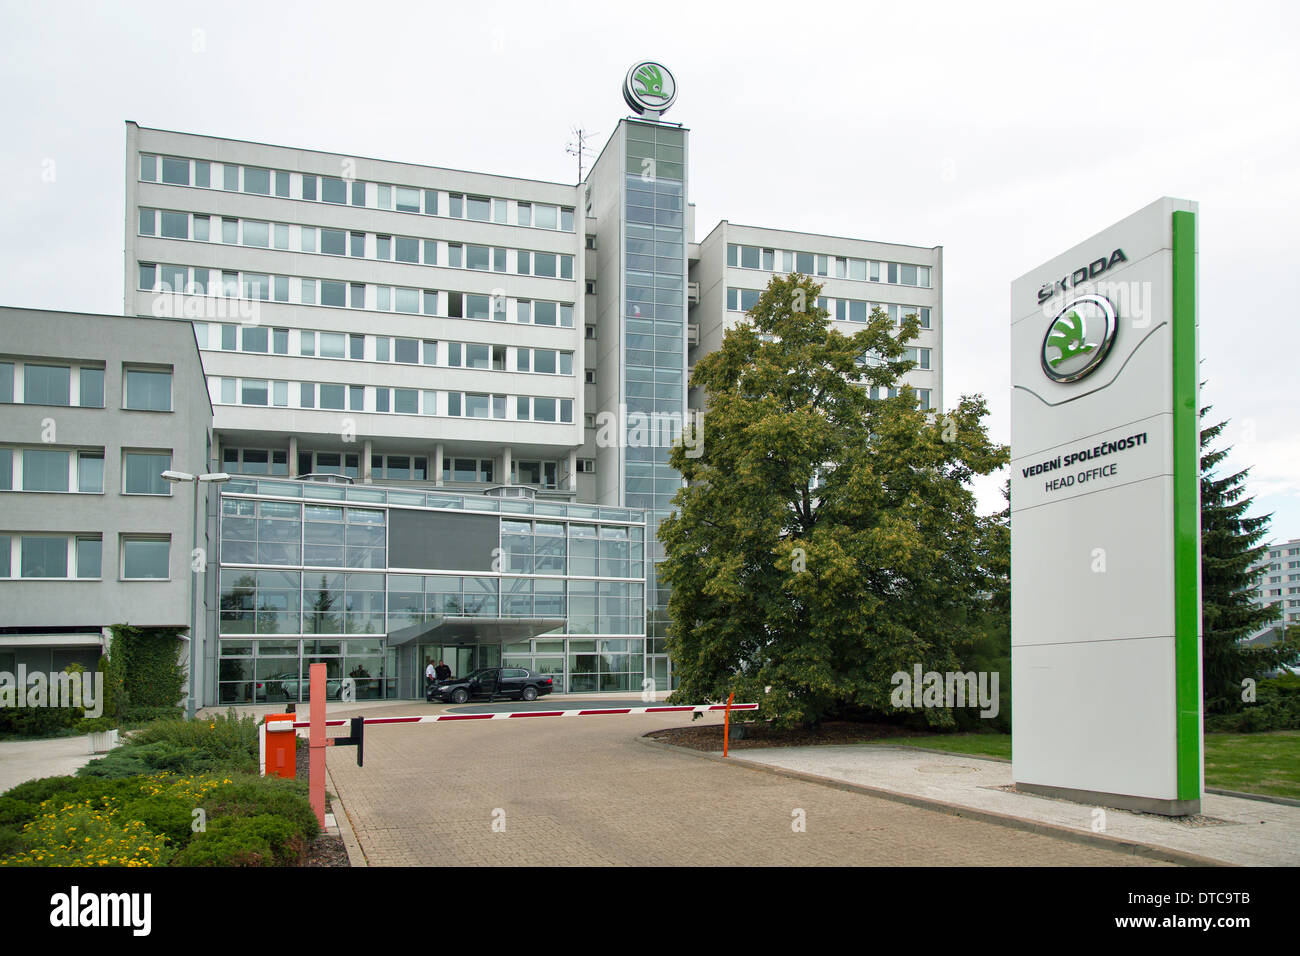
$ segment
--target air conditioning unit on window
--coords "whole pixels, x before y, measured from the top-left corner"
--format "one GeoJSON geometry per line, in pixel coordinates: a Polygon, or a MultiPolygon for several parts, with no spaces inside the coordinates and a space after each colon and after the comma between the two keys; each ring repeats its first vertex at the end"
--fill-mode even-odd
{"type": "Polygon", "coordinates": [[[689,305],[698,305],[700,300],[699,282],[687,282],[687,296],[689,305]]]}
{"type": "Polygon", "coordinates": [[[699,325],[696,323],[688,323],[687,328],[687,341],[689,346],[699,346],[699,325]]]}

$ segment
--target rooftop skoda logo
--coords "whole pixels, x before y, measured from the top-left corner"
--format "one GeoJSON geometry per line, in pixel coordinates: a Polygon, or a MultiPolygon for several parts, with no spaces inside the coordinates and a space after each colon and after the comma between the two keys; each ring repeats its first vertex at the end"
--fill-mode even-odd
{"type": "Polygon", "coordinates": [[[672,73],[664,66],[653,61],[641,61],[628,70],[623,89],[624,97],[630,108],[639,114],[648,114],[656,116],[665,111],[672,105],[676,96],[676,84],[672,73]]]}
{"type": "Polygon", "coordinates": [[[1116,312],[1110,301],[1099,295],[1089,294],[1077,298],[1065,305],[1049,325],[1041,350],[1041,363],[1044,373],[1054,381],[1062,383],[1075,382],[1087,376],[1102,364],[1113,344],[1118,326],[1116,312]]]}

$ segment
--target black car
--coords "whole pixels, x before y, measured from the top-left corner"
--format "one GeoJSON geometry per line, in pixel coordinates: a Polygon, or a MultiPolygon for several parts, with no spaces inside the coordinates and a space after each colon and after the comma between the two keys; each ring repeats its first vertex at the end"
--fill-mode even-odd
{"type": "Polygon", "coordinates": [[[430,688],[426,696],[428,702],[447,701],[459,704],[476,697],[496,696],[531,701],[554,690],[552,678],[528,669],[517,667],[493,667],[476,670],[467,676],[440,681],[430,688]]]}

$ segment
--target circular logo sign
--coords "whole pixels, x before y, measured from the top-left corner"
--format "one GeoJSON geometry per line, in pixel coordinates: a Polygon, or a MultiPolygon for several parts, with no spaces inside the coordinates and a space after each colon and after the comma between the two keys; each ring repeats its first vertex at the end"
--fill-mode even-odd
{"type": "Polygon", "coordinates": [[[666,67],[653,61],[640,61],[627,72],[623,88],[624,97],[630,108],[639,114],[650,113],[658,114],[667,110],[675,100],[677,90],[674,77],[666,67]]]}
{"type": "Polygon", "coordinates": [[[1057,315],[1049,326],[1041,347],[1041,366],[1048,378],[1061,383],[1075,382],[1089,375],[1103,363],[1114,342],[1118,326],[1116,311],[1110,301],[1100,295],[1088,294],[1069,302],[1057,315]]]}

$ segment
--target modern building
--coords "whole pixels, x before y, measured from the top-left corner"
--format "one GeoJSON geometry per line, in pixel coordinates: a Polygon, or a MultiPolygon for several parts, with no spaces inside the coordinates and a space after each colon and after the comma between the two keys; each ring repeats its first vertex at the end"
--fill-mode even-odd
{"type": "Polygon", "coordinates": [[[1251,642],[1272,643],[1276,631],[1300,624],[1300,538],[1269,544],[1267,552],[1256,566],[1258,586],[1255,604],[1260,606],[1271,605],[1276,608],[1278,617],[1259,632],[1249,637],[1251,642]]]}
{"type": "Polygon", "coordinates": [[[640,691],[648,678],[662,691],[673,680],[665,646],[667,591],[656,584],[657,528],[681,482],[667,455],[703,399],[687,393],[689,368],[742,314],[773,273],[800,270],[826,281],[824,305],[848,332],[878,304],[896,317],[916,311],[924,326],[910,382],[928,407],[942,407],[941,250],[722,224],[697,245],[689,186],[689,130],[654,116],[621,120],[582,184],[561,184],[127,126],[125,312],[183,320],[193,327],[212,403],[216,463],[232,475],[220,502],[219,685],[206,685],[207,700],[250,700],[274,691],[302,662],[329,657],[336,680],[364,670],[366,694],[414,696],[425,657],[443,656],[453,668],[524,661],[555,675],[561,691],[640,691]],[[434,551],[397,545],[417,528],[441,538],[434,551]]]}
{"type": "MultiPolygon", "coordinates": [[[[207,472],[212,449],[211,408],[193,332],[180,322],[0,307],[0,671],[54,672],[76,661],[93,669],[113,624],[189,628],[191,620],[191,569],[196,547],[208,551],[208,530],[196,525],[195,490],[163,480],[162,471],[207,472]]],[[[199,613],[196,631],[200,647],[205,642],[204,616],[199,613]]],[[[198,511],[206,511],[207,487],[202,485],[198,511]]]]}

